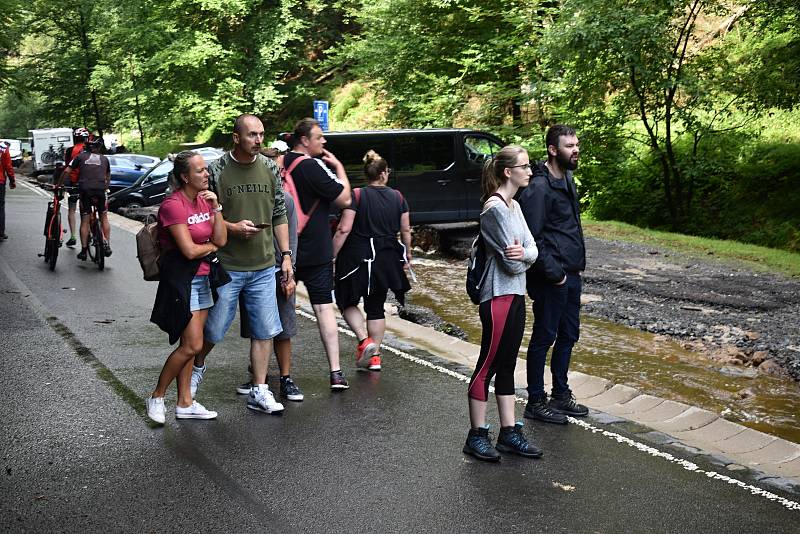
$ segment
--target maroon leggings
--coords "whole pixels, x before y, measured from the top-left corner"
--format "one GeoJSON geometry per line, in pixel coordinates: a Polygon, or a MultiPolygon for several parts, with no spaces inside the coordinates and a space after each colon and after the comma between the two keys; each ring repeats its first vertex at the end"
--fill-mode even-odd
{"type": "Polygon", "coordinates": [[[503,295],[481,303],[479,307],[479,313],[482,325],[482,334],[480,354],[476,367],[469,384],[468,397],[481,401],[487,401],[490,381],[495,376],[495,393],[499,395],[511,395],[515,394],[514,379],[514,372],[519,349],[524,333],[526,317],[524,295],[503,295]]]}

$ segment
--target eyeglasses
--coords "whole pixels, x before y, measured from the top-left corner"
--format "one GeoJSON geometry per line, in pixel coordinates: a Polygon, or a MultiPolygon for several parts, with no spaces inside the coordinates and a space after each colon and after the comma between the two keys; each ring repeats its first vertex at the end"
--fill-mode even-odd
{"type": "Polygon", "coordinates": [[[526,167],[532,170],[533,169],[533,165],[532,163],[529,163],[525,164],[517,165],[506,167],[509,168],[521,168],[526,167]]]}

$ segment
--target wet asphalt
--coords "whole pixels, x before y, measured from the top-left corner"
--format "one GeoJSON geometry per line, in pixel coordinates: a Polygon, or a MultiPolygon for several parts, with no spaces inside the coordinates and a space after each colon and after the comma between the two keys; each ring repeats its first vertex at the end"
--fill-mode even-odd
{"type": "MultiPolygon", "coordinates": [[[[465,373],[393,338],[390,342],[401,354],[385,351],[383,372],[356,372],[352,359],[354,338],[341,334],[343,368],[352,388],[337,394],[328,389],[327,365],[314,322],[301,316],[295,342],[293,376],[307,396],[302,403],[288,402],[282,417],[250,412],[234,387],[246,379],[247,343],[238,337],[238,322],[208,358],[208,372],[197,399],[220,414],[216,421],[174,421],[174,388],[167,397],[167,425],[153,429],[144,414],[144,403],[170,350],[165,334],[148,321],[157,284],[142,281],[131,233],[113,229],[114,254],[100,273],[92,263],[81,263],[64,247],[54,273],[36,255],[43,247],[42,229],[46,200],[22,187],[7,196],[7,241],[0,243],[0,322],[3,431],[0,437],[0,530],[18,532],[230,532],[234,531],[303,532],[341,531],[404,532],[524,531],[529,532],[794,532],[800,514],[799,495],[767,487],[768,495],[760,494],[758,481],[747,473],[721,472],[747,487],[708,475],[721,470],[712,460],[685,468],[678,450],[671,461],[630,443],[622,425],[607,426],[600,415],[589,420],[593,429],[526,422],[526,431],[546,452],[541,461],[505,456],[499,465],[481,463],[460,452],[468,427],[465,383],[439,369],[416,363],[414,356],[460,373],[465,373]]],[[[496,410],[492,401],[489,419],[497,429],[496,410]]]]}

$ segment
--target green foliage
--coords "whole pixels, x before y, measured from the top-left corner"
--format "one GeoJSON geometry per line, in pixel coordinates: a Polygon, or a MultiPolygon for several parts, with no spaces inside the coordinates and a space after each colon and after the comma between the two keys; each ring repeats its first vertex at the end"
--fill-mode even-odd
{"type": "Polygon", "coordinates": [[[124,132],[128,148],[137,147],[141,131],[148,151],[160,156],[185,141],[229,143],[231,122],[241,112],[253,112],[263,117],[268,134],[291,129],[297,119],[310,114],[312,100],[322,98],[331,101],[331,126],[336,129],[449,126],[486,129],[529,149],[533,158],[544,157],[543,135],[547,126],[562,121],[578,128],[583,152],[577,177],[584,207],[596,215],[706,235],[728,236],[797,249],[799,224],[795,215],[800,120],[794,110],[800,96],[800,5],[794,0],[732,4],[723,0],[375,0],[104,0],[68,6],[51,0],[0,0],[0,133],[21,136],[34,127],[85,125],[93,130],[124,132]],[[778,112],[781,129],[764,118],[778,112]]]}
{"type": "MultiPolygon", "coordinates": [[[[795,251],[800,251],[800,178],[800,143],[799,114],[781,116],[784,126],[791,125],[794,117],[793,139],[787,142],[785,129],[779,138],[736,132],[717,133],[701,146],[693,164],[685,169],[685,174],[693,180],[695,202],[680,230],[688,234],[736,240],[795,251]]],[[[650,228],[663,229],[672,228],[663,216],[666,210],[663,199],[658,190],[658,169],[650,155],[640,160],[632,160],[615,175],[604,179],[602,191],[591,198],[591,214],[598,219],[615,219],[650,228]]],[[[679,159],[689,162],[693,146],[688,138],[675,145],[679,159]]]]}

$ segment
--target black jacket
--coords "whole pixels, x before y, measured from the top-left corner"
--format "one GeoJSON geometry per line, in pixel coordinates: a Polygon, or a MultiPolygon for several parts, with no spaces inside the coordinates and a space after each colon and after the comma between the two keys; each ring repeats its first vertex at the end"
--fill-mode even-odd
{"type": "MultiPolygon", "coordinates": [[[[191,281],[198,269],[201,259],[189,260],[176,248],[162,255],[159,261],[160,273],[160,279],[150,321],[156,324],[169,335],[169,343],[174,344],[179,338],[191,319],[190,304],[191,281]]],[[[212,292],[213,300],[217,300],[217,287],[227,284],[231,279],[220,263],[215,254],[209,254],[210,269],[209,280],[212,292]]]]}
{"type": "Polygon", "coordinates": [[[585,270],[585,244],[581,225],[576,187],[571,174],[568,170],[565,180],[552,177],[543,162],[538,162],[528,185],[519,195],[519,201],[525,218],[539,250],[539,255],[537,260],[527,273],[527,282],[530,293],[531,284],[544,282],[556,284],[564,278],[566,272],[579,272],[585,270]]]}

